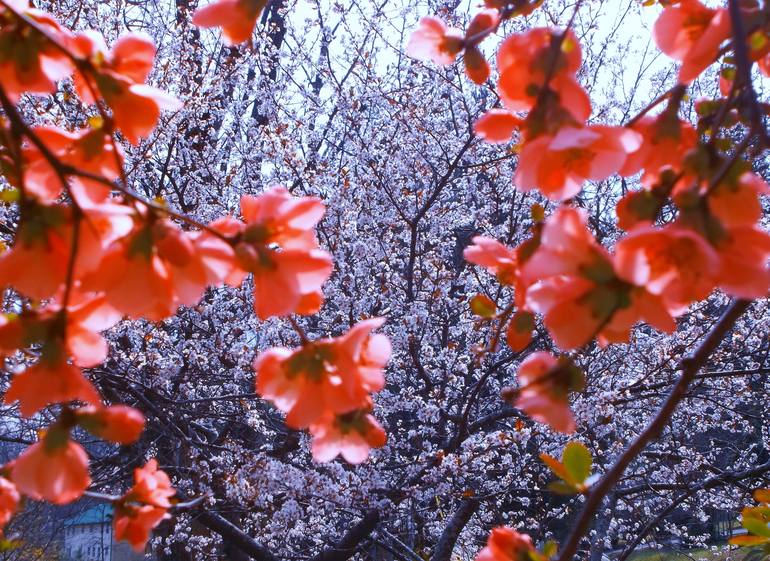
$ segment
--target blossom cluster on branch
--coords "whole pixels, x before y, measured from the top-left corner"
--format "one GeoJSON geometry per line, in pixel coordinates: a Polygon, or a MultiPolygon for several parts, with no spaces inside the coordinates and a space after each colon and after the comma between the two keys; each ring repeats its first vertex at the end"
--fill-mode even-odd
{"type": "MultiPolygon", "coordinates": [[[[588,385],[578,353],[594,344],[626,343],[641,323],[672,334],[688,313],[718,292],[737,299],[691,357],[680,362],[681,377],[648,425],[600,479],[588,448],[575,441],[565,446],[561,461],[544,452],[539,456],[560,479],[548,489],[588,497],[563,546],[550,541],[537,550],[531,537],[505,525],[494,528],[478,561],[570,560],[594,513],[629,464],[673,414],[688,385],[751,300],[764,298],[770,288],[770,236],[763,227],[762,197],[770,188],[752,166],[767,147],[766,105],[759,102],[750,77],[754,62],[765,76],[770,68],[770,12],[746,1],[712,9],[695,0],[666,1],[652,34],[659,49],[681,63],[677,84],[621,125],[599,124],[593,119],[594,101],[580,81],[584,49],[571,25],[583,4],[578,0],[567,28],[533,27],[507,35],[496,52],[496,87],[481,45],[516,19],[537,13],[542,0],[488,0],[463,31],[431,16],[422,19],[405,47],[410,57],[448,67],[462,55],[466,77],[499,100],[472,123],[473,133],[441,171],[422,161],[397,164],[418,176],[413,211],[381,171],[398,147],[378,161],[356,120],[370,101],[364,98],[335,108],[354,123],[349,134],[367,147],[358,157],[371,182],[379,182],[404,230],[357,210],[356,219],[376,226],[384,238],[406,232],[405,255],[384,255],[387,271],[365,270],[384,294],[393,290],[385,274],[400,269],[404,278],[403,349],[379,332],[390,309],[372,305],[367,313],[354,313],[357,284],[346,271],[336,297],[350,304],[345,333],[323,334],[324,290],[336,273],[331,253],[363,262],[377,249],[362,243],[338,244],[324,230],[326,212],[356,189],[341,167],[337,198],[297,194],[303,177],[250,194],[246,185],[238,191],[240,210],[200,220],[161,197],[142,195],[126,169],[132,151],[145,149],[166,114],[186,110],[178,97],[150,85],[157,54],[153,38],[133,31],[108,44],[98,31],[73,31],[25,0],[0,0],[0,170],[7,185],[1,196],[19,219],[9,232],[14,242],[0,254],[0,286],[6,290],[6,308],[19,311],[0,315],[0,355],[15,367],[3,400],[25,420],[54,415],[20,455],[0,468],[0,526],[8,524],[26,498],[65,505],[86,495],[113,503],[115,536],[141,551],[162,521],[189,507],[154,457],[134,470],[134,485],[121,495],[95,494],[83,434],[122,446],[139,441],[150,414],[190,448],[199,442],[210,451],[230,453],[229,421],[219,432],[197,421],[186,426],[173,420],[173,401],[162,406],[137,398],[147,410],[122,405],[108,382],[103,388],[91,374],[111,361],[109,333],[127,319],[159,326],[176,321],[180,309],[195,310],[217,290],[248,290],[260,326],[284,320],[295,332],[256,353],[248,380],[255,393],[194,397],[190,402],[260,398],[282,413],[285,441],[266,455],[280,456],[296,447],[296,431],[306,431],[315,461],[362,464],[389,440],[374,411],[383,407],[385,424],[405,434],[429,465],[409,465],[393,490],[372,475],[369,490],[396,502],[407,492],[422,500],[416,484],[462,463],[464,443],[474,428],[516,415],[516,433],[523,432],[525,416],[567,435],[579,428],[570,400],[588,385]],[[529,236],[514,247],[490,236],[457,234],[459,271],[467,260],[493,276],[492,288],[469,299],[477,344],[449,329],[453,313],[434,303],[454,299],[453,291],[428,290],[415,278],[417,269],[438,279],[450,275],[421,252],[420,227],[455,175],[476,165],[463,158],[476,138],[508,148],[518,158],[512,182],[518,192],[543,201],[528,208],[529,236]],[[425,398],[414,411],[388,411],[399,399],[387,386],[384,371],[392,356],[408,355],[429,399],[462,393],[459,408],[449,411],[425,398]],[[616,177],[638,178],[641,189],[624,192],[615,209],[621,237],[607,241],[584,205],[584,186],[616,177]],[[473,421],[474,407],[486,398],[484,383],[513,358],[519,361],[516,384],[497,389],[509,408],[473,421]],[[690,83],[725,55],[718,83],[723,98],[697,100],[694,124],[681,116],[690,83]],[[31,119],[24,102],[61,91],[88,117],[48,123],[46,110],[31,119]],[[446,377],[438,384],[424,364],[436,357],[420,354],[426,318],[447,315],[440,339],[446,377]],[[411,413],[426,427],[451,420],[453,427],[436,452],[414,429],[403,429],[411,413]],[[465,344],[476,353],[473,363],[446,365],[454,350],[465,344]],[[494,362],[489,357],[504,337],[513,354],[494,362]],[[471,369],[484,373],[461,390],[454,382],[471,369]],[[423,188],[421,176],[431,177],[431,188],[423,188]]],[[[277,22],[271,38],[282,41],[280,19],[264,0],[218,0],[180,18],[200,28],[220,28],[231,57],[249,40],[266,9],[277,22]]],[[[265,134],[284,149],[282,164],[291,169],[301,158],[312,173],[329,173],[318,149],[331,125],[312,120],[307,126],[315,148],[307,154],[288,145],[283,124],[265,134]]],[[[220,481],[200,472],[194,478],[255,502],[264,500],[239,470],[272,462],[254,454],[220,481]]],[[[452,523],[444,530],[436,551],[450,550],[478,501],[469,487],[452,523]]],[[[200,518],[258,556],[264,548],[215,512],[200,518]]],[[[735,543],[763,543],[766,514],[763,506],[744,511],[744,525],[758,536],[735,543]]],[[[281,465],[286,486],[307,487],[313,495],[318,481],[281,465]]],[[[364,534],[381,518],[376,505],[349,534],[364,534]]],[[[500,431],[483,443],[489,450],[525,437],[500,431]]],[[[331,467],[327,477],[353,489],[351,472],[331,467]]],[[[277,493],[286,513],[301,510],[297,500],[277,493]]],[[[251,116],[261,123],[263,107],[255,103],[251,116]]],[[[155,344],[150,332],[143,337],[144,349],[155,344]]],[[[192,378],[167,387],[195,386],[192,378]]],[[[202,142],[199,132],[187,130],[194,142],[202,142]]],[[[268,149],[253,158],[263,165],[268,149]]],[[[218,342],[220,325],[208,332],[218,342]]]]}

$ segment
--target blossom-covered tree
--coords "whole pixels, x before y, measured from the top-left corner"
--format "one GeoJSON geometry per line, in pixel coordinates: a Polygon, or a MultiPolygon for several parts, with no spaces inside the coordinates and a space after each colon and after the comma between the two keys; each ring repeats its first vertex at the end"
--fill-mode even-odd
{"type": "MultiPolygon", "coordinates": [[[[234,0],[140,3],[0,1],[0,168],[3,177],[0,279],[5,290],[0,342],[4,360],[4,440],[17,447],[0,474],[0,518],[10,539],[25,539],[13,516],[31,499],[66,504],[84,495],[115,505],[115,535],[141,551],[155,530],[159,556],[166,559],[304,559],[343,561],[354,556],[448,561],[454,551],[489,559],[601,557],[604,550],[623,542],[622,558],[660,533],[706,540],[699,528],[681,529],[671,515],[684,507],[694,519],[748,504],[770,468],[765,422],[770,238],[764,216],[767,134],[762,85],[770,44],[767,6],[733,0],[706,6],[695,0],[651,4],[485,0],[483,8],[452,2],[341,3],[234,0]]],[[[742,519],[760,544],[766,495],[742,519]]]]}

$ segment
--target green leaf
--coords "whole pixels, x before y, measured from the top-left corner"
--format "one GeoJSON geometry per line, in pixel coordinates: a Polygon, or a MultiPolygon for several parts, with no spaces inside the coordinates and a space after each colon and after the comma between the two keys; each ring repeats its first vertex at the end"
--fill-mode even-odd
{"type": "Polygon", "coordinates": [[[534,315],[530,312],[525,310],[518,310],[513,316],[511,320],[511,326],[519,333],[531,333],[535,327],[534,315]]]}
{"type": "Polygon", "coordinates": [[[494,302],[486,296],[482,294],[478,294],[472,298],[470,302],[470,308],[473,313],[483,318],[488,319],[493,318],[496,314],[497,308],[494,302]]]}
{"type": "Polygon", "coordinates": [[[19,548],[24,543],[20,541],[4,539],[0,538],[0,552],[4,552],[13,550],[19,548]]]}
{"type": "Polygon", "coordinates": [[[0,200],[4,203],[14,203],[20,200],[20,190],[13,188],[8,188],[0,191],[0,200]]]}
{"type": "Polygon", "coordinates": [[[561,480],[557,480],[552,482],[547,485],[547,489],[552,492],[559,495],[574,495],[578,493],[578,490],[575,485],[561,480]]]}
{"type": "Polygon", "coordinates": [[[564,465],[560,461],[546,453],[541,453],[540,458],[551,470],[556,476],[560,478],[565,480],[569,478],[569,474],[564,465]]]}
{"type": "Polygon", "coordinates": [[[562,457],[562,462],[570,476],[569,482],[576,484],[580,484],[584,483],[591,473],[592,459],[592,455],[582,443],[576,441],[572,441],[566,445],[562,457]]]}
{"type": "Polygon", "coordinates": [[[767,523],[757,518],[743,517],[742,522],[743,527],[751,533],[761,537],[770,538],[770,527],[768,527],[767,523]]]}
{"type": "Polygon", "coordinates": [[[550,540],[543,545],[542,553],[549,558],[553,557],[557,554],[558,550],[558,545],[554,540],[550,540]]]}
{"type": "Polygon", "coordinates": [[[770,542],[770,538],[767,538],[759,536],[751,536],[746,535],[740,536],[733,537],[729,539],[728,543],[732,545],[747,546],[751,546],[764,544],[770,542]]]}
{"type": "Polygon", "coordinates": [[[531,206],[531,218],[536,222],[543,222],[545,219],[545,210],[543,206],[536,203],[531,206]]]}

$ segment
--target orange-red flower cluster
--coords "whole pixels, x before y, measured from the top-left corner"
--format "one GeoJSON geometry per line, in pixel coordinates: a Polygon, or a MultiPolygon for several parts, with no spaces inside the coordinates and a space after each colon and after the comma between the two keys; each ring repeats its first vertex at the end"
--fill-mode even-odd
{"type": "MultiPolygon", "coordinates": [[[[73,131],[46,125],[25,129],[18,146],[19,166],[6,166],[9,180],[16,191],[20,219],[13,246],[0,254],[0,285],[33,300],[19,315],[0,316],[0,355],[7,356],[26,348],[35,359],[13,377],[3,400],[18,404],[22,416],[31,416],[51,404],[61,404],[59,417],[40,438],[7,467],[8,479],[0,479],[0,527],[15,511],[20,494],[61,504],[78,499],[90,483],[87,453],[69,435],[76,425],[107,441],[126,445],[138,440],[146,421],[139,411],[120,405],[105,406],[97,389],[81,369],[96,366],[105,359],[109,348],[100,333],[125,317],[161,320],[171,316],[180,305],[195,305],[208,287],[241,283],[250,272],[254,276],[255,308],[260,318],[317,312],[323,300],[321,287],[332,271],[331,257],[319,247],[314,230],[326,208],[314,197],[293,197],[284,188],[273,188],[259,196],[243,196],[241,208],[243,220],[225,216],[208,227],[186,218],[198,228],[187,230],[168,217],[177,215],[156,202],[149,203],[128,191],[122,169],[123,155],[112,134],[118,130],[134,145],[152,133],[163,110],[179,106],[172,97],[146,84],[157,52],[150,38],[141,34],[125,34],[109,49],[100,34],[87,31],[75,35],[23,0],[12,0],[0,5],[0,87],[12,104],[24,93],[42,94],[55,92],[57,81],[72,75],[77,94],[85,104],[96,104],[101,118],[90,120],[90,127],[73,131]],[[71,408],[73,400],[86,406],[71,408]]],[[[380,445],[385,433],[367,412],[369,392],[381,388],[382,337],[354,330],[334,358],[365,382],[349,407],[337,408],[330,419],[313,418],[313,423],[326,429],[320,440],[324,453],[345,442],[343,454],[361,462],[359,436],[370,446],[380,445]]],[[[152,462],[136,473],[136,486],[120,501],[115,533],[141,549],[154,526],[165,517],[173,493],[166,475],[152,462]]],[[[254,22],[265,3],[257,0],[235,2],[221,2],[200,10],[195,19],[202,24],[224,18],[242,31],[225,30],[233,40],[254,22]]]]}
{"type": "Polygon", "coordinates": [[[372,406],[370,394],[381,390],[384,385],[383,369],[390,357],[391,351],[390,343],[386,335],[370,333],[383,324],[383,319],[370,319],[357,324],[341,337],[322,339],[306,343],[297,349],[273,348],[259,355],[253,365],[257,374],[256,389],[262,397],[271,401],[286,414],[286,425],[299,429],[307,428],[313,436],[313,454],[317,461],[328,461],[340,453],[351,463],[360,463],[366,459],[369,448],[385,445],[385,433],[370,413],[372,406]]]}
{"type": "Polygon", "coordinates": [[[131,143],[138,144],[140,140],[150,135],[156,126],[162,110],[176,110],[181,104],[172,96],[145,83],[152,68],[155,56],[155,48],[151,38],[142,34],[134,33],[123,35],[109,51],[102,36],[94,32],[87,32],[77,36],[72,44],[78,58],[90,62],[90,72],[76,72],[75,85],[78,94],[85,103],[94,104],[102,98],[112,110],[114,124],[131,143]]]}
{"type": "Polygon", "coordinates": [[[581,63],[581,48],[572,30],[561,32],[546,28],[537,28],[507,38],[500,47],[497,57],[499,74],[498,91],[505,109],[492,109],[476,121],[475,132],[490,142],[507,142],[520,129],[522,134],[522,144],[514,183],[522,192],[537,188],[550,199],[565,200],[578,194],[586,180],[600,181],[619,171],[626,163],[629,154],[638,149],[641,141],[639,134],[627,128],[585,124],[591,112],[591,104],[587,94],[577,81],[576,75],[581,63]]]}
{"type": "Polygon", "coordinates": [[[267,4],[267,0],[219,0],[211,4],[200,8],[194,13],[192,21],[194,25],[205,28],[221,27],[223,35],[227,44],[233,45],[247,41],[253,33],[257,20],[267,4]]]}
{"type": "Polygon", "coordinates": [[[168,511],[172,504],[171,499],[176,493],[167,474],[159,469],[155,459],[151,459],[144,467],[135,469],[134,473],[135,483],[115,504],[114,530],[116,539],[126,541],[138,552],[143,552],[154,528],[165,519],[169,518],[168,511]]]}
{"type": "MultiPolygon", "coordinates": [[[[314,228],[326,212],[323,203],[316,197],[293,197],[284,187],[275,187],[256,197],[245,194],[241,199],[241,212],[243,221],[228,217],[217,220],[211,226],[234,240],[235,259],[225,279],[228,284],[238,286],[248,274],[252,272],[254,285],[254,309],[261,319],[277,316],[286,316],[294,313],[307,315],[317,312],[323,301],[321,288],[332,272],[332,256],[319,248],[314,228]]],[[[204,240],[211,241],[213,236],[205,233],[204,240]]]]}
{"type": "Polygon", "coordinates": [[[528,535],[520,533],[512,528],[502,526],[493,529],[488,538],[486,546],[477,554],[475,561],[526,561],[532,558],[531,556],[535,553],[535,548],[531,539],[528,535]]]}
{"type": "Polygon", "coordinates": [[[162,110],[179,108],[179,102],[171,96],[145,83],[153,65],[155,48],[150,38],[140,34],[129,34],[120,38],[110,51],[99,33],[87,32],[77,35],[60,25],[49,15],[42,11],[30,8],[26,0],[15,0],[0,8],[0,85],[13,100],[22,93],[46,94],[55,91],[57,81],[73,75],[76,91],[84,103],[93,104],[102,99],[112,110],[112,122],[132,144],[149,135],[156,126],[162,110]]]}
{"type": "Polygon", "coordinates": [[[3,530],[18,509],[21,498],[16,486],[10,481],[4,477],[0,477],[0,537],[2,534],[3,530]]]}
{"type": "Polygon", "coordinates": [[[692,81],[717,59],[721,44],[729,38],[731,26],[727,8],[708,8],[697,0],[682,0],[676,4],[666,7],[654,25],[653,38],[660,49],[672,58],[683,62],[679,74],[679,82],[688,83],[692,81]]]}
{"type": "Polygon", "coordinates": [[[407,48],[407,54],[416,60],[431,61],[441,66],[446,66],[452,64],[460,53],[464,53],[464,62],[467,76],[475,83],[482,84],[489,78],[490,68],[479,47],[484,38],[493,33],[497,28],[500,22],[500,12],[494,8],[482,10],[473,18],[464,34],[461,30],[448,27],[439,19],[435,17],[423,17],[419,23],[419,28],[412,33],[407,48]]]}
{"type": "Polygon", "coordinates": [[[71,60],[57,45],[68,46],[74,36],[46,12],[30,7],[28,0],[12,0],[0,6],[0,85],[14,101],[23,93],[46,94],[55,91],[57,82],[71,74],[74,66],[71,60]],[[31,32],[30,21],[40,33],[31,32]],[[52,39],[48,41],[43,33],[52,39]]]}
{"type": "MultiPolygon", "coordinates": [[[[770,273],[766,266],[770,253],[770,236],[758,226],[761,210],[759,196],[770,189],[757,175],[748,172],[725,179],[715,186],[677,186],[673,200],[680,210],[677,221],[661,227],[640,220],[617,244],[613,255],[598,244],[589,230],[585,213],[565,205],[549,216],[536,236],[514,251],[489,238],[476,238],[465,254],[468,261],[484,266],[503,284],[514,288],[514,302],[521,313],[532,312],[542,315],[544,324],[556,344],[566,350],[578,348],[597,336],[600,344],[627,341],[632,327],[641,320],[663,331],[675,330],[674,317],[681,314],[694,302],[705,298],[716,288],[740,298],[755,298],[765,296],[770,288],[770,273]]],[[[543,409],[539,400],[554,400],[554,392],[543,384],[535,384],[516,404],[537,419],[543,409]]],[[[546,421],[560,431],[569,426],[562,414],[546,421]]],[[[521,350],[529,340],[518,341],[517,334],[527,329],[512,326],[515,350],[521,350]]],[[[536,362],[542,371],[552,367],[541,355],[536,362]]]]}
{"type": "Polygon", "coordinates": [[[559,359],[546,352],[539,351],[531,354],[522,362],[517,373],[519,388],[507,388],[503,390],[503,397],[535,420],[549,425],[557,431],[568,433],[575,432],[575,422],[568,404],[569,392],[582,390],[584,384],[582,372],[566,358],[559,359]]]}

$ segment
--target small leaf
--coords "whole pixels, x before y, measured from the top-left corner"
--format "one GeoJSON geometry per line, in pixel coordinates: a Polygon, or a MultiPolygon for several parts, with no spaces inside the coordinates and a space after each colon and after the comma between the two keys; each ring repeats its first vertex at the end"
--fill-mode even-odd
{"type": "Polygon", "coordinates": [[[753,496],[757,502],[770,503],[770,489],[758,489],[754,491],[753,496]]]}
{"type": "Polygon", "coordinates": [[[494,317],[497,311],[497,307],[493,301],[485,295],[481,294],[478,294],[472,298],[470,302],[470,308],[473,313],[483,318],[489,319],[494,317]]]}
{"type": "Polygon", "coordinates": [[[575,484],[580,484],[584,483],[591,473],[592,459],[592,455],[582,443],[574,441],[567,444],[562,455],[562,461],[571,478],[567,480],[575,484]]]}
{"type": "Polygon", "coordinates": [[[563,495],[574,495],[578,493],[578,489],[573,485],[561,480],[557,480],[552,482],[547,485],[547,489],[556,494],[563,495]]]}
{"type": "Polygon", "coordinates": [[[749,38],[749,43],[752,50],[758,51],[764,48],[768,41],[767,37],[765,35],[762,31],[755,31],[749,38]]]}
{"type": "Polygon", "coordinates": [[[16,202],[20,200],[20,191],[14,188],[4,189],[4,190],[0,191],[0,201],[7,203],[12,203],[16,202]]]}
{"type": "Polygon", "coordinates": [[[728,543],[732,545],[747,546],[759,545],[764,544],[770,542],[769,538],[758,536],[751,536],[745,535],[743,536],[739,536],[733,537],[729,539],[728,543]]]}
{"type": "Polygon", "coordinates": [[[536,203],[531,206],[531,218],[536,222],[543,222],[545,219],[545,210],[543,206],[536,203]]]}
{"type": "Polygon", "coordinates": [[[768,527],[767,523],[762,520],[755,518],[751,518],[743,517],[741,522],[744,528],[753,534],[767,538],[770,538],[770,527],[768,527]]]}
{"type": "Polygon", "coordinates": [[[558,460],[552,456],[546,453],[541,453],[540,458],[551,470],[558,477],[562,479],[568,479],[569,475],[564,465],[558,460]]]}
{"type": "Polygon", "coordinates": [[[15,540],[11,540],[0,538],[0,552],[5,552],[17,549],[23,545],[22,541],[15,540]]]}
{"type": "Polygon", "coordinates": [[[554,540],[550,540],[543,545],[542,553],[547,557],[550,558],[556,555],[558,551],[558,545],[554,540]]]}
{"type": "Polygon", "coordinates": [[[93,129],[99,129],[104,126],[104,122],[103,118],[99,115],[93,115],[95,116],[90,116],[87,120],[89,126],[93,129]]]}
{"type": "Polygon", "coordinates": [[[564,39],[562,40],[561,49],[562,52],[568,54],[574,51],[577,47],[576,43],[568,36],[565,35],[564,39]]]}

